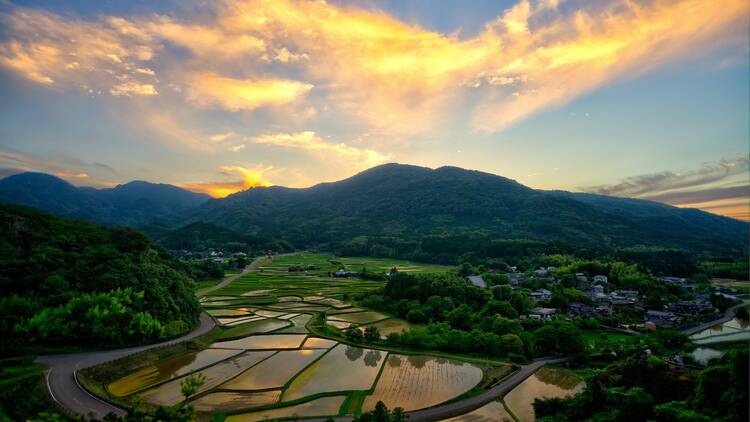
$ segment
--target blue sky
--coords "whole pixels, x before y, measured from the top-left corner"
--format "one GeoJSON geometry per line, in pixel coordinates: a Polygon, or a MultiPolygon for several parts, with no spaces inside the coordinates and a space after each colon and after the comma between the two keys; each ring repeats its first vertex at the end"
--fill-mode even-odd
{"type": "Polygon", "coordinates": [[[0,175],[32,170],[54,173],[77,185],[108,186],[136,179],[170,183],[219,196],[258,185],[304,186],[343,178],[374,165],[392,161],[429,166],[452,165],[500,174],[535,188],[587,191],[652,199],[748,219],[748,2],[702,0],[634,2],[527,1],[450,1],[264,2],[229,0],[221,3],[176,1],[155,2],[19,1],[0,3],[0,112],[0,175]]]}

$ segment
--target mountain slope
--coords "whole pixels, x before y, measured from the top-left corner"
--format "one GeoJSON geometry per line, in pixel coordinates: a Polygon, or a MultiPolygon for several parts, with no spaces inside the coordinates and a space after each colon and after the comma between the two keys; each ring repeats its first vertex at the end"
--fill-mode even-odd
{"type": "Polygon", "coordinates": [[[461,235],[537,239],[595,246],[652,245],[683,248],[698,251],[745,251],[748,228],[746,223],[695,210],[683,210],[665,205],[644,201],[535,190],[500,176],[452,167],[428,168],[395,164],[388,164],[373,168],[345,180],[317,185],[306,189],[293,189],[281,187],[257,188],[235,194],[220,200],[214,200],[183,214],[182,222],[205,221],[246,234],[287,240],[298,246],[341,242],[358,236],[416,238],[432,235],[461,235]]]}
{"type": "Polygon", "coordinates": [[[210,199],[207,195],[194,193],[171,185],[136,181],[106,189],[78,188],[61,179],[51,175],[42,173],[21,173],[0,180],[0,202],[14,203],[44,210],[65,217],[84,219],[99,223],[139,226],[159,217],[196,207],[210,199]]]}

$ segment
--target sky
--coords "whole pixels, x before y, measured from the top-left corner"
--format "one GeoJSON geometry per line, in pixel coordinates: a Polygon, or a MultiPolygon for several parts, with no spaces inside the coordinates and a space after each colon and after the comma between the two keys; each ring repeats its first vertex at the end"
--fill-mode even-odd
{"type": "Polygon", "coordinates": [[[133,180],[169,183],[217,197],[257,186],[279,185],[298,187],[339,180],[376,165],[393,162],[435,167],[449,165],[495,173],[537,189],[558,189],[654,200],[750,220],[748,166],[750,120],[749,2],[745,0],[651,0],[427,1],[293,1],[191,0],[143,1],[0,0],[0,177],[24,171],[46,171],[79,186],[107,187],[133,180]]]}

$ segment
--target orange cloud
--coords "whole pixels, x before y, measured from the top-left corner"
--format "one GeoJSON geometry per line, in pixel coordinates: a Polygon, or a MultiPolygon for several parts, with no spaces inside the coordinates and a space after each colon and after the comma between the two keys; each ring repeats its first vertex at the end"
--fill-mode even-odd
{"type": "Polygon", "coordinates": [[[343,143],[332,143],[325,140],[311,131],[295,133],[276,133],[260,135],[250,139],[252,143],[271,145],[286,148],[302,149],[318,155],[323,159],[343,160],[349,165],[357,169],[362,169],[371,167],[386,162],[389,157],[371,149],[362,149],[350,146],[343,143]]]}
{"type": "Polygon", "coordinates": [[[265,179],[265,174],[273,170],[273,166],[256,166],[252,168],[246,168],[239,166],[223,166],[220,168],[222,177],[229,180],[210,182],[198,182],[178,183],[177,186],[194,192],[205,193],[216,198],[222,198],[237,192],[243,191],[251,188],[272,186],[272,184],[265,179]]]}
{"type": "Polygon", "coordinates": [[[194,74],[190,81],[188,98],[194,103],[204,107],[217,105],[231,111],[246,110],[252,110],[263,106],[274,105],[280,105],[295,102],[310,91],[313,87],[312,85],[290,80],[274,79],[243,80],[224,77],[213,73],[194,74]]]}
{"type": "Polygon", "coordinates": [[[314,1],[226,0],[205,16],[187,21],[159,15],[131,18],[114,16],[86,20],[16,6],[0,17],[8,39],[0,44],[0,64],[35,82],[59,88],[76,88],[132,97],[161,97],[169,86],[185,104],[171,104],[172,108],[217,107],[232,111],[288,106],[287,115],[297,109],[323,109],[353,117],[370,132],[404,136],[385,136],[380,139],[413,140],[414,134],[463,125],[478,131],[498,131],[545,108],[557,106],[616,79],[640,74],[668,61],[711,51],[719,46],[736,45],[746,49],[749,6],[748,0],[655,0],[642,3],[615,0],[587,3],[585,9],[558,8],[555,0],[533,2],[522,0],[485,26],[476,36],[463,38],[456,34],[442,34],[398,19],[382,11],[314,1]],[[308,95],[315,84],[315,95],[308,95]]]}

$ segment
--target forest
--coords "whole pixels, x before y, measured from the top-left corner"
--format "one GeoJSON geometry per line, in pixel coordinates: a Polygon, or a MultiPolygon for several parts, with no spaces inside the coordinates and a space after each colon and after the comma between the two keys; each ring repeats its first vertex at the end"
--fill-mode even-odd
{"type": "Polygon", "coordinates": [[[108,347],[147,342],[174,336],[186,331],[196,323],[200,308],[193,295],[193,281],[178,262],[165,250],[155,245],[145,236],[129,228],[105,228],[84,222],[64,219],[20,206],[0,205],[0,308],[0,353],[7,354],[38,346],[108,347]]]}

